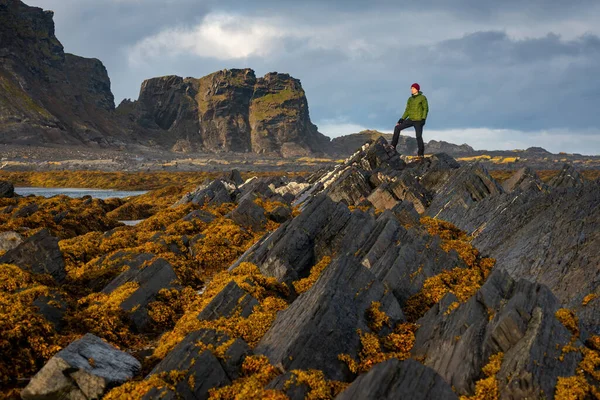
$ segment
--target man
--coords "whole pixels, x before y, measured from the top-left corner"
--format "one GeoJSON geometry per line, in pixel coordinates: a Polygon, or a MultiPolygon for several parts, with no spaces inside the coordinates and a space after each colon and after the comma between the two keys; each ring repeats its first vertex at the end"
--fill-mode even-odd
{"type": "Polygon", "coordinates": [[[420,90],[420,86],[417,82],[411,85],[411,91],[412,95],[408,99],[405,111],[395,127],[391,145],[395,149],[398,143],[400,132],[401,131],[412,126],[415,129],[418,146],[418,156],[419,160],[422,160],[424,155],[424,144],[422,136],[423,128],[425,124],[429,109],[427,99],[420,90]]]}

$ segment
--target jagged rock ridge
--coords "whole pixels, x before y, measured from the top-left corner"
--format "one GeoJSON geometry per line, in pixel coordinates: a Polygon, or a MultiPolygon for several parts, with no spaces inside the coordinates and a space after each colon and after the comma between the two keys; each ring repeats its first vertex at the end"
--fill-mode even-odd
{"type": "Polygon", "coordinates": [[[147,80],[142,84],[139,99],[133,102],[126,100],[116,110],[126,115],[138,125],[148,129],[163,132],[160,136],[166,145],[170,145],[177,149],[194,149],[206,151],[225,151],[267,153],[279,153],[284,156],[301,156],[321,151],[329,144],[329,139],[318,132],[316,127],[310,121],[307,101],[299,80],[291,77],[287,74],[271,73],[257,79],[252,69],[233,69],[219,71],[200,79],[169,76],[147,80]]]}

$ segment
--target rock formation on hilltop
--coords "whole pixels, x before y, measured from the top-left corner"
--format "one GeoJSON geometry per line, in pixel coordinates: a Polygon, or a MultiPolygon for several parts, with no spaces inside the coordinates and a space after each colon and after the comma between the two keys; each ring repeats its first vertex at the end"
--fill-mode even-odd
{"type": "Polygon", "coordinates": [[[233,69],[219,71],[199,79],[170,76],[150,79],[143,82],[138,100],[133,102],[126,100],[118,107],[117,112],[128,116],[133,123],[130,128],[135,132],[145,128],[155,133],[162,145],[176,149],[195,149],[212,152],[232,151],[237,152],[278,153],[284,156],[301,156],[313,153],[322,153],[329,143],[329,139],[317,131],[317,127],[310,122],[307,100],[299,80],[292,78],[288,74],[272,73],[257,79],[252,69],[233,69]]]}
{"type": "Polygon", "coordinates": [[[110,89],[110,82],[106,69],[99,60],[84,58],[64,53],[63,47],[54,34],[53,12],[27,6],[19,0],[0,0],[0,143],[25,144],[86,144],[117,145],[129,140],[124,134],[114,117],[114,99],[110,89]]]}
{"type": "Polygon", "coordinates": [[[277,154],[289,157],[321,153],[328,147],[329,141],[310,121],[307,100],[299,80],[286,74],[272,73],[257,79],[252,70],[223,70],[199,79],[170,76],[151,79],[143,82],[138,101],[124,100],[116,111],[107,72],[101,61],[66,54],[54,33],[53,12],[27,6],[19,0],[0,0],[0,143],[36,145],[82,145],[119,146],[132,144],[155,145],[178,151],[194,151],[219,152],[226,151],[277,154]]]}

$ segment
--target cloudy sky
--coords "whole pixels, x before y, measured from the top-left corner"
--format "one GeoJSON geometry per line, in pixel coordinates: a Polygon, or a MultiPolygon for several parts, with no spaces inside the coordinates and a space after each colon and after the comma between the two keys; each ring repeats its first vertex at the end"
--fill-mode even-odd
{"type": "Polygon", "coordinates": [[[142,79],[170,74],[199,77],[224,68],[253,68],[260,77],[270,71],[286,72],[301,80],[308,98],[312,120],[322,132],[333,137],[367,128],[390,132],[402,112],[412,83],[418,81],[429,100],[431,110],[424,135],[426,140],[433,139],[469,144],[478,149],[510,149],[541,146],[554,152],[564,151],[600,155],[600,2],[596,0],[444,0],[410,1],[374,0],[314,1],[261,0],[250,2],[238,0],[24,0],[29,4],[55,11],[56,34],[67,52],[101,59],[108,69],[117,104],[124,98],[137,98],[142,79]]]}

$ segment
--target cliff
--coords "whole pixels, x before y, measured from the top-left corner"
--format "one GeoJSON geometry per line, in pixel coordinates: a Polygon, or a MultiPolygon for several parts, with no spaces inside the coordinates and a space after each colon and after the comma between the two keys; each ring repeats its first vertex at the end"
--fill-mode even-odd
{"type": "Polygon", "coordinates": [[[0,0],[0,143],[25,144],[72,144],[117,145],[128,139],[119,128],[114,116],[114,99],[110,89],[110,81],[105,67],[99,60],[84,58],[65,53],[63,47],[54,34],[53,12],[29,6],[18,0],[0,0]]]}
{"type": "Polygon", "coordinates": [[[0,0],[0,143],[50,146],[63,145],[121,146],[135,144],[156,145],[177,151],[246,152],[277,154],[284,156],[302,156],[321,152],[330,140],[317,131],[317,127],[311,123],[305,94],[299,81],[286,74],[272,73],[257,79],[253,70],[222,70],[199,79],[168,76],[143,81],[138,101],[124,100],[116,111],[107,70],[99,60],[88,59],[65,53],[54,32],[53,12],[29,6],[18,0],[0,0]]]}
{"type": "Polygon", "coordinates": [[[254,71],[250,69],[233,69],[219,71],[199,79],[168,76],[150,79],[143,82],[138,100],[133,102],[126,100],[119,105],[117,112],[128,117],[133,122],[129,128],[138,135],[145,130],[151,131],[159,140],[161,145],[177,150],[197,150],[213,152],[233,151],[237,152],[278,153],[285,157],[305,155],[322,152],[323,146],[329,145],[329,139],[317,131],[317,127],[311,123],[305,94],[299,81],[287,74],[271,73],[262,78],[256,78],[254,71]]]}

